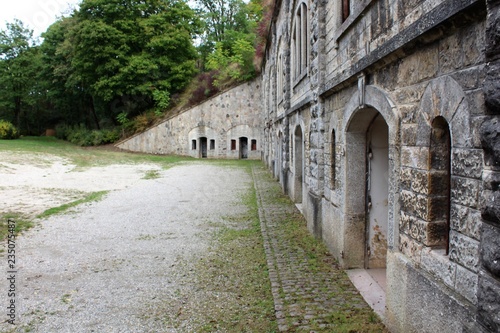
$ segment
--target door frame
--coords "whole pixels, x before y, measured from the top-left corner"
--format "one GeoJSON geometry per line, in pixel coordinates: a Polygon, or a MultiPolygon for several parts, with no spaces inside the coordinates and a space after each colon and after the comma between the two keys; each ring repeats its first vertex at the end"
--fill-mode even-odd
{"type": "Polygon", "coordinates": [[[388,126],[389,156],[389,164],[388,177],[389,181],[388,208],[388,223],[387,238],[388,252],[399,250],[399,220],[400,216],[399,189],[399,179],[398,174],[400,167],[399,128],[399,121],[397,109],[394,102],[390,99],[389,94],[377,87],[368,85],[355,92],[345,107],[342,119],[340,139],[344,146],[343,151],[342,168],[344,172],[344,180],[343,189],[345,194],[343,205],[344,219],[342,235],[343,243],[342,247],[343,257],[341,261],[344,268],[364,268],[365,256],[364,240],[366,236],[365,228],[366,220],[365,181],[359,181],[361,174],[361,179],[365,179],[366,167],[366,133],[372,119],[380,112],[388,126]]]}

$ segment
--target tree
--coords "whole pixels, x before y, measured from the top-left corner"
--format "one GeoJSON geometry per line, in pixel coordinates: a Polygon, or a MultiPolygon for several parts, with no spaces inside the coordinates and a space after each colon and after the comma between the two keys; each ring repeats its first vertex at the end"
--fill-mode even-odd
{"type": "Polygon", "coordinates": [[[256,27],[262,16],[262,10],[261,0],[255,0],[251,1],[247,4],[241,0],[220,0],[216,1],[204,0],[197,0],[197,5],[202,9],[205,25],[205,30],[202,43],[199,48],[203,61],[203,65],[208,69],[219,71],[215,84],[222,87],[226,81],[231,80],[242,81],[251,78],[255,75],[255,69],[253,63],[255,52],[256,27]]]}
{"type": "MultiPolygon", "coordinates": [[[[21,124],[21,117],[24,112],[25,120],[28,120],[32,108],[36,106],[40,91],[37,83],[34,79],[40,70],[41,63],[39,50],[33,37],[33,31],[25,27],[23,23],[19,20],[15,20],[11,23],[6,24],[7,29],[0,31],[0,109],[6,118],[12,121],[16,127],[20,128],[21,124]]],[[[28,132],[29,130],[29,122],[25,122],[28,132]]]]}
{"type": "Polygon", "coordinates": [[[63,122],[69,125],[77,125],[83,123],[88,127],[99,126],[98,120],[93,108],[89,103],[91,99],[89,90],[84,87],[80,79],[73,69],[72,64],[74,50],[73,41],[70,37],[70,33],[77,23],[75,17],[65,17],[60,19],[50,26],[42,35],[44,40],[40,47],[42,55],[42,62],[43,66],[40,81],[44,84],[44,88],[47,94],[47,99],[51,101],[47,107],[53,110],[52,122],[55,123],[63,122]]]}
{"type": "Polygon", "coordinates": [[[77,22],[69,37],[74,45],[72,64],[73,70],[72,76],[80,81],[84,87],[88,88],[93,98],[106,105],[110,116],[115,116],[111,107],[118,100],[133,100],[139,109],[166,107],[170,94],[183,89],[196,72],[195,66],[197,54],[191,41],[199,26],[193,12],[184,1],[176,0],[84,0],[74,16],[77,22]]]}

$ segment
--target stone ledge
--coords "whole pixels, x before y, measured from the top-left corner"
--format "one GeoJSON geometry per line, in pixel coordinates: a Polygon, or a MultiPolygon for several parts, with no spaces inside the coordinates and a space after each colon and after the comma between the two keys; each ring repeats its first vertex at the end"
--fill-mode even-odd
{"type": "Polygon", "coordinates": [[[447,0],[424,15],[415,22],[369,54],[350,66],[349,70],[336,76],[324,84],[323,90],[319,92],[320,96],[333,92],[335,88],[392,53],[416,41],[430,31],[471,6],[482,2],[477,0],[447,0]]]}

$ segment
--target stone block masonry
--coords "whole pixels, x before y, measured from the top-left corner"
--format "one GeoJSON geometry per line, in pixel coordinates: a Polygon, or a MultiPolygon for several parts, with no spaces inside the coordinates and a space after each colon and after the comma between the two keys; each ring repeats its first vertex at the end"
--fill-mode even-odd
{"type": "MultiPolygon", "coordinates": [[[[276,0],[260,78],[218,96],[120,144],[121,149],[198,157],[245,158],[262,158],[280,184],[281,188],[300,208],[310,232],[323,241],[343,268],[386,269],[386,304],[385,323],[392,332],[451,332],[500,332],[500,243],[500,58],[500,0],[369,0],[356,1],[276,0]],[[384,258],[371,259],[381,242],[384,248],[384,258]]],[[[277,282],[276,288],[293,299],[303,291],[290,273],[277,282]]],[[[277,311],[283,329],[301,326],[303,322],[293,321],[297,312],[284,306],[277,311]]],[[[272,265],[290,265],[302,277],[307,276],[297,256],[291,259],[275,257],[272,265]]],[[[331,281],[323,279],[319,283],[327,288],[331,281]]],[[[268,233],[275,229],[271,222],[266,228],[268,233]]],[[[271,243],[271,251],[280,250],[271,243]]]]}
{"type": "Polygon", "coordinates": [[[156,154],[170,154],[195,157],[196,158],[227,158],[236,159],[241,158],[260,159],[262,147],[262,131],[263,125],[260,114],[261,104],[261,96],[260,81],[256,80],[251,82],[242,84],[228,91],[221,93],[198,105],[169,118],[157,125],[115,145],[123,150],[156,154]]]}

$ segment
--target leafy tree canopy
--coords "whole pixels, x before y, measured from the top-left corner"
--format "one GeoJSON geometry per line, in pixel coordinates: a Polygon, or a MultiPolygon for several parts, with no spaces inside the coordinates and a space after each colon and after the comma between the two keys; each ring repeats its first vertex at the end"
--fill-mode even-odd
{"type": "Polygon", "coordinates": [[[74,48],[72,64],[76,74],[89,88],[93,95],[108,103],[119,96],[144,97],[154,102],[156,96],[169,94],[181,90],[189,81],[196,72],[195,65],[197,54],[192,42],[193,37],[199,28],[199,23],[193,12],[184,1],[165,0],[84,0],[75,16],[77,23],[70,34],[74,48]]]}
{"type": "Polygon", "coordinates": [[[255,52],[256,30],[258,22],[261,20],[263,11],[261,0],[252,0],[248,4],[241,0],[219,0],[215,1],[207,0],[197,0],[196,3],[201,12],[204,19],[205,28],[200,47],[199,46],[204,65],[207,69],[220,71],[215,83],[218,86],[223,86],[225,82],[233,80],[240,81],[247,80],[255,75],[255,69],[253,63],[255,52]]]}
{"type": "Polygon", "coordinates": [[[36,103],[36,98],[39,92],[37,82],[33,80],[37,75],[40,69],[41,63],[39,50],[33,37],[33,31],[25,27],[21,21],[16,20],[12,23],[7,23],[7,29],[4,31],[0,31],[0,117],[13,122],[18,128],[21,124],[21,115],[24,113],[28,114],[30,110],[36,103]]]}
{"type": "Polygon", "coordinates": [[[33,33],[17,20],[7,25],[7,29],[0,32],[0,118],[12,122],[25,134],[39,134],[44,129],[64,122],[69,127],[81,124],[89,129],[128,124],[130,117],[147,114],[148,123],[153,110],[157,113],[169,107],[171,96],[183,90],[199,70],[212,70],[204,74],[214,91],[232,82],[249,79],[255,75],[254,57],[255,53],[256,27],[262,16],[262,0],[251,0],[247,3],[242,0],[191,0],[197,6],[192,10],[185,0],[82,0],[79,9],[72,12],[70,16],[61,18],[46,30],[41,44],[33,38],[33,33]]]}

